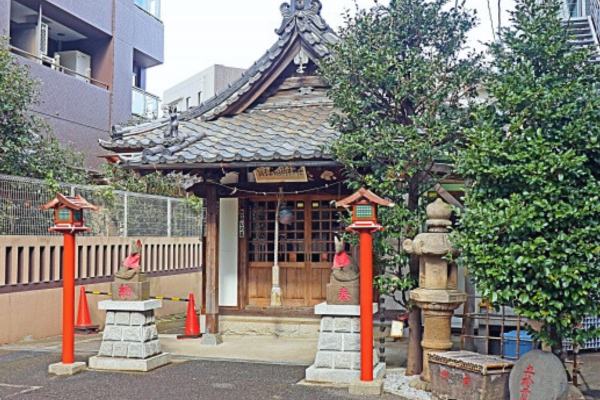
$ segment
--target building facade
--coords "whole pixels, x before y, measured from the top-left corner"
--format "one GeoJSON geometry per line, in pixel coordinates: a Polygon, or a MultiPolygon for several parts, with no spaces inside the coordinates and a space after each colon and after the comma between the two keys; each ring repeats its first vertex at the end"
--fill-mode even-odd
{"type": "Polygon", "coordinates": [[[106,136],[113,124],[124,124],[136,117],[146,118],[154,116],[158,111],[158,97],[146,92],[146,69],[163,63],[164,55],[164,28],[160,18],[160,0],[113,0],[100,2],[91,0],[0,0],[0,33],[9,37],[11,50],[19,60],[30,68],[30,74],[42,82],[40,104],[34,106],[33,111],[46,119],[63,145],[73,143],[75,149],[85,152],[87,168],[96,169],[102,161],[96,157],[103,152],[97,144],[97,139],[106,136]]]}
{"type": "Polygon", "coordinates": [[[241,77],[244,69],[229,67],[217,64],[210,67],[179,83],[165,91],[163,95],[163,100],[164,104],[171,107],[176,106],[179,111],[186,111],[191,108],[198,106],[203,102],[218,93],[226,89],[230,83],[241,77]]]}

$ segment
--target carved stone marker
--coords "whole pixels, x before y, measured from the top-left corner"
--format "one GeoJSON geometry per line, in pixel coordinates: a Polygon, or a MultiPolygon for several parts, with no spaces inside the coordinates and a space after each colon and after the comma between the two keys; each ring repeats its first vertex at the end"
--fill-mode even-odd
{"type": "Polygon", "coordinates": [[[335,236],[335,248],[336,252],[332,269],[332,273],[330,277],[330,281],[327,285],[327,304],[332,305],[360,305],[359,286],[359,268],[357,263],[354,258],[348,256],[344,249],[344,243],[335,236]]]}
{"type": "Polygon", "coordinates": [[[567,376],[563,365],[557,357],[551,353],[538,350],[534,350],[527,353],[516,362],[511,372],[509,380],[510,400],[564,400],[568,399],[569,387],[567,380],[567,376]]]}

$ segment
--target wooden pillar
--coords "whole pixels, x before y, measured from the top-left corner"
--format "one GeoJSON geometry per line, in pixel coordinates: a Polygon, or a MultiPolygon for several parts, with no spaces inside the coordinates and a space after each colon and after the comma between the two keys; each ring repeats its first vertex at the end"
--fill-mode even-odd
{"type": "Polygon", "coordinates": [[[206,315],[206,333],[210,335],[218,334],[219,327],[218,323],[219,305],[219,262],[218,258],[219,254],[219,211],[220,207],[219,200],[217,196],[217,186],[208,184],[206,198],[206,258],[206,295],[205,299],[206,315]]]}

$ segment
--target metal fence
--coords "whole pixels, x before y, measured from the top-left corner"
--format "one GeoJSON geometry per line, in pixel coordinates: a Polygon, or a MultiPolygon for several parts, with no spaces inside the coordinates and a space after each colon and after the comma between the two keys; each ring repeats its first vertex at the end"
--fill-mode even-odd
{"type": "MultiPolygon", "coordinates": [[[[92,230],[85,235],[98,236],[114,236],[135,237],[139,236],[166,237],[201,237],[202,217],[186,204],[185,199],[179,199],[112,190],[109,186],[96,186],[59,184],[58,190],[65,195],[78,195],[101,208],[96,212],[85,212],[85,224],[92,230]]],[[[19,177],[0,175],[0,235],[55,235],[47,230],[53,225],[53,212],[41,211],[39,207],[53,199],[53,189],[46,181],[19,177]]]]}

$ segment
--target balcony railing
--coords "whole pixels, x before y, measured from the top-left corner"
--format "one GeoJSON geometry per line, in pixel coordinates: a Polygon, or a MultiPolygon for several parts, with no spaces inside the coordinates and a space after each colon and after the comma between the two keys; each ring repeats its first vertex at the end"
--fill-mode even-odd
{"type": "Polygon", "coordinates": [[[155,95],[133,86],[132,91],[132,114],[137,117],[144,119],[156,119],[158,116],[158,114],[160,99],[159,97],[155,95]]]}
{"type": "Polygon", "coordinates": [[[109,90],[109,85],[93,78],[91,78],[91,72],[88,68],[87,74],[81,74],[75,71],[60,65],[60,56],[51,57],[43,55],[42,56],[38,56],[21,49],[11,46],[8,48],[12,53],[17,54],[23,57],[40,63],[52,69],[88,82],[107,90],[109,90]]]}

